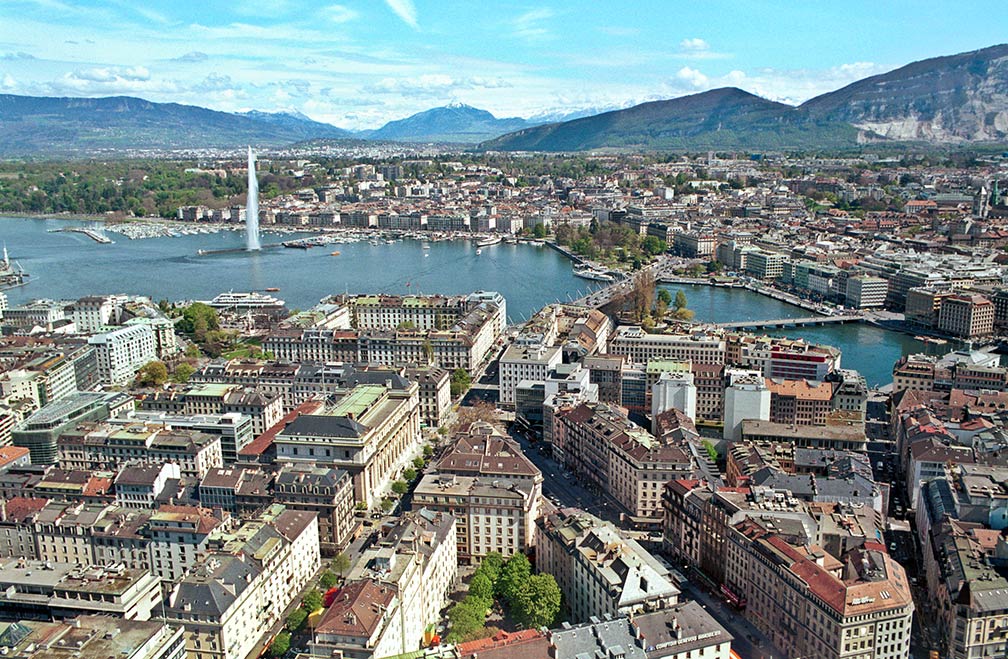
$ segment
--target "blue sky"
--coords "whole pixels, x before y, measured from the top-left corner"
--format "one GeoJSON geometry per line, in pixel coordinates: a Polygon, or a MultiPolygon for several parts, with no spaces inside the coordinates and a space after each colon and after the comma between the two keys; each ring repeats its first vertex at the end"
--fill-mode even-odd
{"type": "Polygon", "coordinates": [[[367,128],[435,106],[461,101],[503,116],[534,116],[590,108],[607,109],[729,85],[792,104],[918,59],[976,49],[1006,41],[1003,2],[970,1],[967,12],[960,3],[926,0],[860,1],[682,0],[496,2],[441,0],[345,0],[341,3],[286,0],[91,0],[0,0],[0,93],[73,96],[135,95],[152,100],[195,104],[222,110],[295,110],[345,128],[367,128]]]}

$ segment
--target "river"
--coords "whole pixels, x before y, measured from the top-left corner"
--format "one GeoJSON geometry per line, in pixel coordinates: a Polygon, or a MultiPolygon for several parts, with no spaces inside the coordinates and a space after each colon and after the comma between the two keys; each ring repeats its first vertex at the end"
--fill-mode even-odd
{"type": "MultiPolygon", "coordinates": [[[[409,293],[461,294],[477,290],[497,290],[507,298],[509,318],[516,323],[548,303],[577,296],[591,284],[572,275],[569,261],[551,248],[502,244],[482,248],[480,255],[471,241],[431,242],[426,250],[418,240],[373,244],[361,242],[305,250],[277,248],[254,253],[240,252],[199,256],[198,250],[236,249],[244,246],[244,234],[236,231],[135,240],[109,232],[115,244],[100,244],[80,233],[49,233],[50,229],[94,224],[85,222],[0,217],[0,240],[8,246],[10,257],[30,274],[28,285],[6,291],[11,306],[41,297],[71,299],[91,294],[124,293],[147,295],[156,300],[209,299],[221,292],[275,289],[290,308],[308,308],[325,295],[343,292],[402,294],[409,293]]],[[[834,345],[843,351],[842,365],[861,371],[872,387],[890,382],[892,363],[907,352],[943,352],[946,346],[926,345],[908,336],[859,324],[770,332],[834,345]]],[[[669,286],[672,292],[683,289],[697,320],[716,322],[765,319],[808,315],[806,311],[746,290],[696,286],[669,286]]],[[[283,236],[266,234],[263,243],[278,242],[283,236]]]]}
{"type": "MultiPolygon", "coordinates": [[[[952,342],[946,345],[925,344],[908,335],[886,330],[864,323],[770,330],[765,334],[805,339],[810,342],[832,345],[842,350],[841,366],[856,369],[862,373],[871,387],[890,383],[893,364],[903,355],[912,353],[943,354],[955,348],[952,342]]],[[[696,285],[692,286],[670,285],[665,287],[674,295],[680,289],[687,295],[688,308],[695,312],[695,320],[715,323],[802,317],[812,315],[809,311],[745,289],[696,285]]]]}

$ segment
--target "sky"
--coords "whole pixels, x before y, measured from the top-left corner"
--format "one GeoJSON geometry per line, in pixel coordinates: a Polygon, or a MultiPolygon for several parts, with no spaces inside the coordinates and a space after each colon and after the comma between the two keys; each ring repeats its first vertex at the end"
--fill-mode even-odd
{"type": "Polygon", "coordinates": [[[937,0],[732,0],[529,1],[479,0],[345,0],[339,3],[292,0],[0,0],[0,93],[48,96],[137,96],[154,101],[192,104],[225,111],[293,111],[348,129],[372,128],[429,108],[459,102],[489,110],[498,116],[547,117],[589,109],[610,109],[733,85],[770,99],[795,104],[867,76],[891,70],[915,60],[978,49],[1006,41],[1002,1],[970,0],[967,12],[960,3],[937,0]]]}

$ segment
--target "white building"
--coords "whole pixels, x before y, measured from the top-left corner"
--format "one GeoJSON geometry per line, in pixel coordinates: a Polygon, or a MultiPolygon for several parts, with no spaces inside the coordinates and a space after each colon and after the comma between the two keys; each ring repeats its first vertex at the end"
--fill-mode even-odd
{"type": "Polygon", "coordinates": [[[500,401],[502,405],[513,406],[516,401],[516,390],[521,381],[545,382],[549,374],[562,360],[562,348],[543,345],[520,345],[516,344],[510,346],[506,349],[499,362],[500,401]]]}
{"type": "Polygon", "coordinates": [[[92,336],[88,342],[94,348],[98,369],[99,378],[102,383],[110,385],[126,385],[135,377],[138,370],[146,364],[157,359],[157,343],[153,330],[147,325],[132,325],[92,336]]]}
{"type": "Polygon", "coordinates": [[[554,576],[567,604],[572,622],[586,621],[593,617],[632,615],[665,609],[677,604],[680,591],[670,580],[668,570],[634,540],[622,537],[615,526],[580,510],[570,509],[545,516],[537,520],[536,569],[554,576]]]}
{"type": "Polygon", "coordinates": [[[247,523],[232,533],[215,533],[211,539],[209,553],[171,589],[164,612],[166,623],[184,626],[188,656],[194,659],[245,659],[258,647],[264,636],[283,622],[284,612],[320,568],[319,540],[317,516],[310,512],[284,510],[283,506],[271,506],[259,519],[247,523]]]}
{"type": "Polygon", "coordinates": [[[660,413],[672,409],[676,409],[681,411],[693,421],[696,417],[696,407],[697,391],[694,381],[694,377],[692,371],[666,371],[661,373],[658,380],[652,387],[652,399],[651,412],[653,423],[652,433],[658,434],[653,424],[660,413]]]}
{"type": "Polygon", "coordinates": [[[740,441],[742,437],[742,421],[749,419],[769,420],[771,395],[762,374],[758,371],[735,369],[728,369],[725,374],[728,385],[725,389],[723,439],[730,441],[740,441]]]}

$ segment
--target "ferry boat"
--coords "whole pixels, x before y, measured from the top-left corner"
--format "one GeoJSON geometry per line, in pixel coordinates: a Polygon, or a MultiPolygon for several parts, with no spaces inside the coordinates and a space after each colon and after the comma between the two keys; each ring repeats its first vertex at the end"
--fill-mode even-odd
{"type": "Polygon", "coordinates": [[[572,273],[577,277],[588,280],[606,282],[614,282],[616,278],[606,272],[599,270],[588,265],[583,265],[581,266],[574,267],[572,273]]]}
{"type": "Polygon", "coordinates": [[[915,339],[922,342],[937,345],[943,345],[947,344],[947,340],[933,337],[918,335],[914,337],[915,339]]]}
{"type": "MultiPolygon", "coordinates": [[[[285,302],[273,296],[253,291],[248,293],[240,292],[231,292],[223,293],[205,303],[216,309],[241,309],[245,310],[256,309],[283,308],[285,302]]],[[[274,288],[266,291],[274,291],[279,290],[274,288]]]]}
{"type": "Polygon", "coordinates": [[[481,240],[477,244],[477,248],[488,247],[500,243],[504,239],[500,236],[495,236],[481,240]]]}

